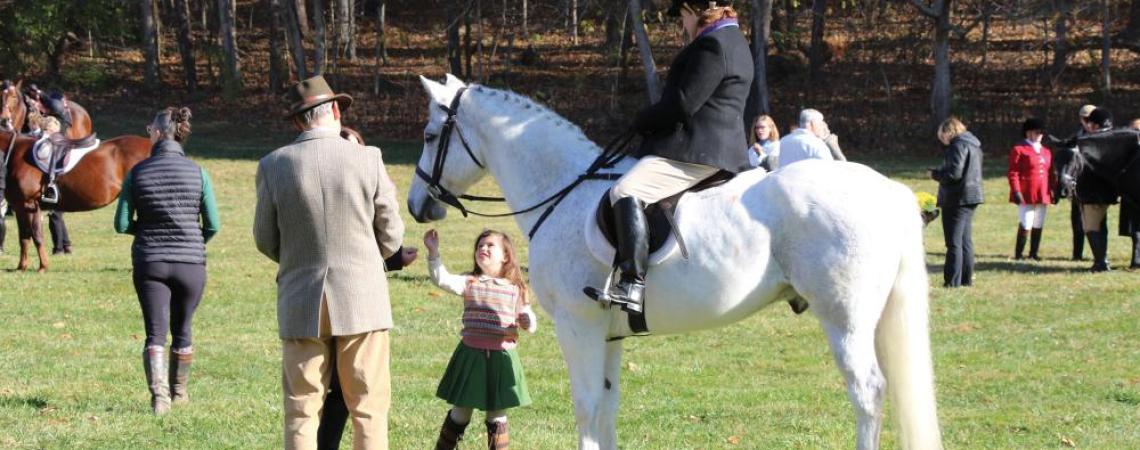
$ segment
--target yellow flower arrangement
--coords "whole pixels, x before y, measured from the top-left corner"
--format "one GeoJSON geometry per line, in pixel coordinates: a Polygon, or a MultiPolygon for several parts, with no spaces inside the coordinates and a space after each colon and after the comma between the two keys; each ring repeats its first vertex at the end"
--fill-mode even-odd
{"type": "Polygon", "coordinates": [[[916,199],[921,210],[925,212],[933,211],[937,209],[937,200],[935,196],[927,192],[920,191],[915,193],[916,199]]]}

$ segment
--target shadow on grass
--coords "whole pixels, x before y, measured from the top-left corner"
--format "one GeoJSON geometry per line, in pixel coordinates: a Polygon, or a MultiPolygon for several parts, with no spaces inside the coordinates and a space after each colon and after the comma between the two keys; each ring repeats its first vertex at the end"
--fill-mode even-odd
{"type": "Polygon", "coordinates": [[[41,397],[35,396],[31,397],[19,396],[0,396],[0,407],[7,408],[11,408],[28,407],[36,410],[40,410],[48,406],[47,400],[41,397]]]}
{"type": "MultiPolygon", "coordinates": [[[[974,272],[1006,272],[1025,273],[1029,274],[1038,273],[1042,274],[1049,273],[1079,273],[1088,272],[1088,269],[1083,267],[1071,267],[1043,266],[1032,262],[1007,260],[1008,261],[976,261],[974,267],[974,272]]],[[[943,273],[944,264],[934,264],[928,263],[926,266],[927,272],[931,274],[939,274],[943,273]]]]}

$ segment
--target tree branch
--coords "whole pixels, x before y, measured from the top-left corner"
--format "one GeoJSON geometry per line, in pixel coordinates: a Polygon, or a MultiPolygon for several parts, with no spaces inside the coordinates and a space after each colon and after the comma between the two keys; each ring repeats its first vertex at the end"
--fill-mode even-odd
{"type": "Polygon", "coordinates": [[[935,19],[939,17],[939,10],[941,10],[941,2],[946,0],[938,0],[932,5],[926,5],[924,1],[920,0],[910,0],[922,14],[930,18],[935,19]]]}

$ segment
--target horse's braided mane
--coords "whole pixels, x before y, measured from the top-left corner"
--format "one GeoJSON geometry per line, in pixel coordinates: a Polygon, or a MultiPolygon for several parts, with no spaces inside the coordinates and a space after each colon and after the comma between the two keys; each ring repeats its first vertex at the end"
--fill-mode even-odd
{"type": "Polygon", "coordinates": [[[506,89],[498,89],[476,84],[472,84],[469,89],[477,93],[485,95],[493,99],[495,94],[501,94],[503,100],[514,104],[527,110],[534,109],[536,114],[547,120],[557,127],[564,128],[568,131],[575,133],[580,141],[597,145],[587,137],[580,127],[561,116],[547,107],[525,96],[506,89]]]}

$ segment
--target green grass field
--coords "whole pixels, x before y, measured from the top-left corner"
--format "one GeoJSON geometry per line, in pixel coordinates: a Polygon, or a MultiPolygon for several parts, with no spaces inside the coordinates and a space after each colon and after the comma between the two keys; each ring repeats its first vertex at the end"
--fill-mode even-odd
{"type": "MultiPolygon", "coordinates": [[[[200,124],[188,151],[209,170],[215,182],[224,225],[210,245],[208,290],[195,319],[196,360],[191,379],[192,404],[161,418],[151,417],[139,354],[143,338],[142,322],[130,275],[130,237],[112,232],[113,208],[67,216],[76,254],[53,259],[49,274],[0,272],[0,448],[101,449],[279,448],[281,444],[280,346],[276,331],[274,265],[255,250],[251,236],[256,158],[290,138],[227,136],[222,124],[200,124]]],[[[1017,210],[1005,201],[1004,150],[989,146],[986,203],[979,210],[975,224],[978,271],[973,289],[932,289],[932,334],[940,413],[947,449],[1140,448],[1140,274],[1122,270],[1096,275],[1085,272],[1088,262],[1071,262],[1067,202],[1049,212],[1040,263],[1010,261],[1017,210]]],[[[730,327],[693,334],[627,340],[619,432],[623,449],[809,449],[854,447],[854,416],[818,324],[810,315],[794,316],[785,305],[776,305],[730,327]]],[[[431,448],[446,405],[432,394],[458,337],[460,302],[432,287],[422,263],[392,275],[391,289],[397,326],[393,329],[391,443],[393,449],[431,448]]],[[[548,317],[542,312],[538,334],[524,337],[519,347],[535,404],[510,412],[515,449],[565,449],[577,446],[567,375],[548,317]]],[[[521,243],[522,235],[510,220],[462,219],[454,213],[440,228],[445,262],[454,269],[467,269],[471,240],[484,227],[507,229],[521,243]]],[[[936,183],[922,178],[923,168],[939,162],[933,154],[928,160],[869,160],[870,165],[918,190],[935,192],[936,183]]],[[[390,170],[403,196],[411,180],[419,144],[382,143],[390,170]]],[[[943,248],[940,226],[933,224],[925,230],[931,286],[940,286],[943,248]]],[[[10,232],[0,267],[16,266],[15,222],[9,218],[10,232]]],[[[1127,239],[1110,237],[1112,263],[1127,266],[1127,239]]],[[[406,216],[407,243],[419,246],[425,227],[406,216]]],[[[460,449],[484,448],[483,430],[474,426],[460,449]]],[[[894,422],[885,423],[884,448],[895,448],[894,422]]],[[[496,190],[488,179],[476,189],[488,195],[496,190]]],[[[141,124],[128,130],[141,133],[146,118],[123,121],[141,124]]]]}

